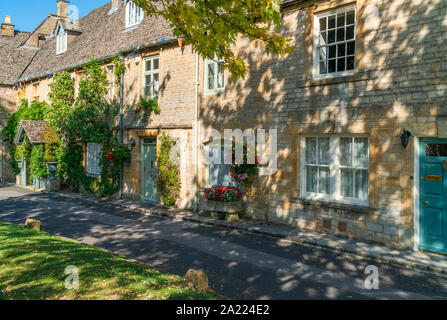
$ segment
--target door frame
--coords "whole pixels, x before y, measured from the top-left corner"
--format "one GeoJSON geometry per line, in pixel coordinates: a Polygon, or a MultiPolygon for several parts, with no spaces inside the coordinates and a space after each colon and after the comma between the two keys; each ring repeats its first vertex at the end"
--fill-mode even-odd
{"type": "Polygon", "coordinates": [[[144,147],[149,145],[153,145],[155,147],[155,151],[157,151],[157,137],[155,136],[151,136],[147,137],[140,137],[140,158],[141,162],[140,179],[141,197],[141,201],[152,203],[158,203],[159,201],[159,197],[157,187],[155,184],[156,198],[154,201],[150,200],[144,198],[145,188],[145,180],[144,176],[145,176],[143,160],[144,162],[144,147]],[[144,143],[145,138],[146,139],[153,139],[155,143],[144,143]]]}

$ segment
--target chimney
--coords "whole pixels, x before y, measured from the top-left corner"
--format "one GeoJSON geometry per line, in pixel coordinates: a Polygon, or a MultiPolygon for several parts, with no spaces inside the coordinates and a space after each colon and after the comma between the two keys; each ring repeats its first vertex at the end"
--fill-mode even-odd
{"type": "Polygon", "coordinates": [[[6,16],[4,21],[5,22],[1,23],[1,35],[3,36],[10,37],[14,37],[15,33],[14,25],[12,24],[11,23],[11,18],[10,16],[6,16]]]}
{"type": "Polygon", "coordinates": [[[120,0],[112,0],[111,3],[112,1],[111,6],[111,8],[114,8],[118,6],[120,2],[120,0]]]}
{"type": "Polygon", "coordinates": [[[57,15],[63,17],[68,18],[68,7],[69,1],[65,0],[57,0],[57,15]]]}

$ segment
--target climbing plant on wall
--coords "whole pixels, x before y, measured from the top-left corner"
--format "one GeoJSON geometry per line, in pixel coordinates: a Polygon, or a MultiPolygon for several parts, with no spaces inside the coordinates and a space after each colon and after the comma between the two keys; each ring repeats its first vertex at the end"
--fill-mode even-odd
{"type": "Polygon", "coordinates": [[[171,139],[168,133],[163,132],[159,140],[159,148],[157,154],[157,161],[158,173],[157,188],[164,204],[168,206],[174,206],[179,197],[181,185],[180,176],[180,171],[178,165],[179,153],[175,148],[176,142],[171,139]]]}

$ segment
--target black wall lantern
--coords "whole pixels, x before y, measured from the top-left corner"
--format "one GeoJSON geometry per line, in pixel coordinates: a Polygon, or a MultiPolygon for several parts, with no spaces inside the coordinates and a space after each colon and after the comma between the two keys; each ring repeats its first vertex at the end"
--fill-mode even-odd
{"type": "Polygon", "coordinates": [[[409,142],[409,138],[411,137],[411,132],[406,130],[407,129],[403,129],[403,132],[401,136],[401,143],[404,148],[406,148],[407,147],[409,142]]]}
{"type": "Polygon", "coordinates": [[[130,138],[128,142],[128,147],[130,150],[134,148],[135,148],[136,144],[136,141],[132,138],[130,138]]]}

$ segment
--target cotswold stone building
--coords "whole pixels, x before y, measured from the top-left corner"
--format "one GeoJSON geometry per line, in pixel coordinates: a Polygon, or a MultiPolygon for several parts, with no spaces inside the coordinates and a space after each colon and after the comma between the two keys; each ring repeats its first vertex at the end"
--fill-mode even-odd
{"type": "MultiPolygon", "coordinates": [[[[399,0],[395,1],[363,0],[310,1],[296,0],[284,1],[282,10],[283,34],[291,38],[296,51],[282,58],[266,55],[260,42],[239,38],[236,50],[249,64],[250,70],[246,78],[233,82],[217,61],[199,59],[189,46],[181,46],[172,35],[166,22],[146,16],[129,1],[113,1],[87,14],[73,25],[65,18],[62,8],[49,38],[40,45],[32,62],[15,80],[15,84],[24,84],[20,97],[46,99],[52,73],[70,71],[76,79],[90,55],[110,67],[110,60],[117,51],[127,57],[124,84],[124,104],[134,105],[141,95],[158,95],[161,114],[148,119],[131,108],[125,112],[125,137],[136,141],[130,165],[124,167],[124,194],[131,198],[158,202],[154,179],[148,174],[154,166],[157,138],[163,129],[176,138],[182,155],[180,163],[182,186],[180,207],[207,209],[203,196],[204,189],[212,185],[229,183],[226,165],[205,165],[200,151],[210,152],[209,140],[201,134],[207,129],[235,129],[277,129],[277,171],[272,175],[258,177],[253,187],[248,190],[244,200],[245,213],[252,218],[402,248],[410,248],[447,253],[447,45],[447,3],[443,0],[399,0]],[[197,118],[200,132],[192,125],[197,118]]],[[[88,174],[96,175],[100,169],[94,164],[86,164],[88,174]]],[[[100,149],[88,143],[85,152],[92,155],[100,149]]],[[[116,88],[111,84],[109,97],[116,98],[116,88]]],[[[66,1],[58,1],[63,9],[66,1]]]]}

